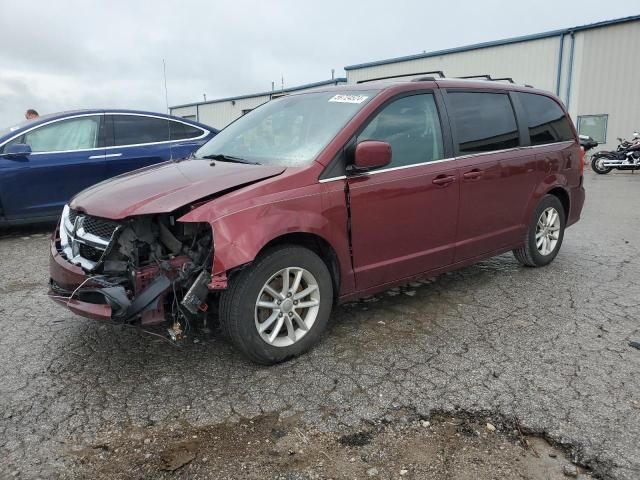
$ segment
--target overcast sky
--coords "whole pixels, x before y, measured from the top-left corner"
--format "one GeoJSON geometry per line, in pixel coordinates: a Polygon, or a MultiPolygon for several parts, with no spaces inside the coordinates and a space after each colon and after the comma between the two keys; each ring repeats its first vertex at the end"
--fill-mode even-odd
{"type": "Polygon", "coordinates": [[[162,75],[162,59],[166,61],[169,105],[201,100],[204,92],[209,99],[268,90],[274,80],[279,87],[282,75],[286,87],[330,78],[332,68],[336,68],[336,76],[344,75],[343,67],[347,65],[567,27],[640,13],[637,0],[539,0],[532,2],[487,0],[431,2],[423,0],[411,1],[302,1],[160,1],[23,1],[0,0],[0,127],[22,121],[26,108],[35,108],[41,113],[92,107],[130,108],[166,111],[162,75]]]}

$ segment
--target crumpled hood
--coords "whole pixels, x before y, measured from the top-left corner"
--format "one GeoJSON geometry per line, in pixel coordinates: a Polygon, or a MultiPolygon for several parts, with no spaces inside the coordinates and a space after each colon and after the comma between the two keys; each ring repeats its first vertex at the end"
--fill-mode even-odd
{"type": "Polygon", "coordinates": [[[281,174],[285,167],[241,164],[219,161],[215,161],[215,166],[210,165],[211,161],[194,159],[177,162],[167,162],[128,173],[100,183],[81,192],[72,199],[69,206],[74,209],[83,211],[91,215],[115,220],[135,215],[167,213],[201,199],[217,193],[281,174]]]}

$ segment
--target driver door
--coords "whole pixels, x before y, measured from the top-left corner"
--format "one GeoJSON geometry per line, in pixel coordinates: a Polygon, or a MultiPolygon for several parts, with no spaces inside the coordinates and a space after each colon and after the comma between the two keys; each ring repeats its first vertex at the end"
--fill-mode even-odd
{"type": "Polygon", "coordinates": [[[348,178],[352,242],[356,287],[360,291],[449,265],[453,262],[458,214],[459,180],[455,160],[446,158],[440,119],[434,93],[421,93],[399,98],[384,106],[357,137],[357,141],[370,140],[387,141],[392,147],[392,161],[388,166],[348,178]]]}

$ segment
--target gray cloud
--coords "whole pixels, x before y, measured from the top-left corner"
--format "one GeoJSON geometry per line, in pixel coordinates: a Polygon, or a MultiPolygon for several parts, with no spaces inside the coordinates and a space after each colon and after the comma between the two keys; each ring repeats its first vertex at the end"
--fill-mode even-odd
{"type": "Polygon", "coordinates": [[[377,0],[351,2],[328,0],[319,3],[287,0],[270,2],[240,1],[230,2],[195,0],[181,2],[157,1],[125,1],[95,2],[61,0],[54,2],[2,2],[0,13],[0,126],[20,122],[26,108],[35,108],[42,113],[79,108],[102,107],[136,108],[163,111],[165,107],[161,60],[166,59],[170,105],[200,100],[204,92],[210,98],[268,90],[273,80],[278,86],[283,75],[287,86],[327,79],[333,67],[340,76],[344,65],[565,27],[633,14],[638,5],[633,0],[610,0],[604,9],[601,1],[587,0],[563,2],[540,0],[534,4],[493,0],[483,2],[457,1],[435,4],[418,0],[392,2],[377,0]]]}

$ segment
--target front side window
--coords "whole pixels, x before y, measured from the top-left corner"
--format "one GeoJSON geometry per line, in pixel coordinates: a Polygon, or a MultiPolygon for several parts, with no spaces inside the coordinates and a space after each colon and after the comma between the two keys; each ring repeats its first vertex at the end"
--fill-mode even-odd
{"type": "Polygon", "coordinates": [[[100,116],[87,116],[58,121],[32,130],[15,139],[8,144],[24,143],[30,146],[33,152],[45,152],[68,151],[90,149],[96,148],[99,143],[99,136],[100,116]]]}
{"type": "Polygon", "coordinates": [[[150,117],[134,115],[113,115],[114,140],[116,146],[121,146],[170,141],[171,120],[154,117],[150,117]]]}
{"type": "Polygon", "coordinates": [[[337,90],[285,96],[271,101],[251,111],[226,127],[211,140],[196,152],[196,156],[201,158],[212,155],[225,155],[263,164],[293,167],[305,165],[312,161],[358,111],[362,109],[378,92],[377,90],[356,90],[352,91],[337,90]]]}
{"type": "Polygon", "coordinates": [[[529,133],[531,145],[540,145],[565,141],[570,141],[574,139],[571,127],[565,113],[553,99],[542,95],[525,93],[518,93],[527,119],[529,133]]]}
{"type": "Polygon", "coordinates": [[[507,94],[499,93],[469,92],[455,92],[449,91],[447,96],[451,109],[450,113],[456,136],[459,154],[463,155],[500,150],[518,147],[520,143],[518,129],[513,108],[507,94]]]}
{"type": "Polygon", "coordinates": [[[374,140],[385,141],[391,145],[392,160],[389,166],[384,168],[403,166],[433,161],[443,158],[444,153],[442,136],[438,112],[433,94],[420,94],[404,97],[394,101],[388,105],[375,116],[357,138],[358,142],[365,140],[374,140]]]}

